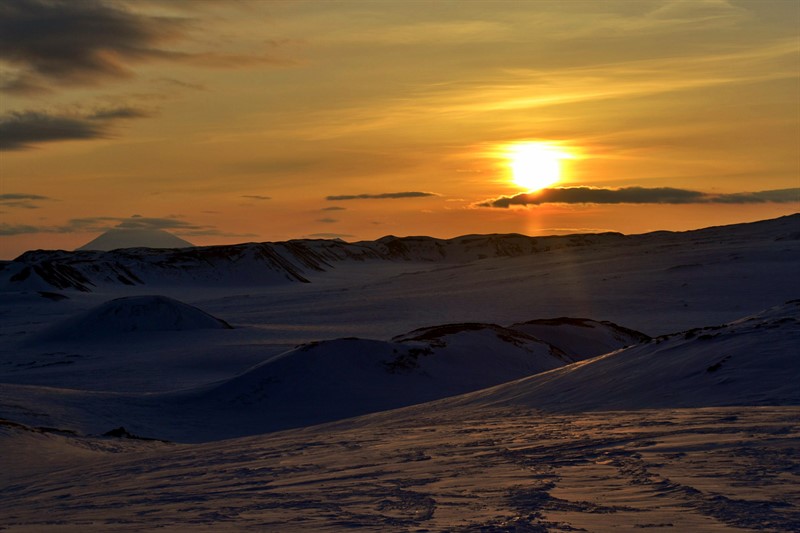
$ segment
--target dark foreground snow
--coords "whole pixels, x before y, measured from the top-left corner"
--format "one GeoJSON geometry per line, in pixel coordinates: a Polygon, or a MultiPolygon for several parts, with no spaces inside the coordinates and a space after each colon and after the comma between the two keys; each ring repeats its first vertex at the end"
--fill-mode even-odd
{"type": "Polygon", "coordinates": [[[0,267],[0,525],[8,531],[457,531],[469,532],[664,531],[800,531],[800,304],[800,215],[775,220],[689,232],[532,239],[520,236],[469,236],[448,240],[388,237],[372,243],[310,241],[171,251],[138,249],[104,253],[33,252],[0,267]]]}

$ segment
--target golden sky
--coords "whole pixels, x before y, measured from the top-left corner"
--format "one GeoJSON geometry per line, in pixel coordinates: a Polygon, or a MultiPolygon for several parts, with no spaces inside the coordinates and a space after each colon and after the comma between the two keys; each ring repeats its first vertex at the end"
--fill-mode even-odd
{"type": "Polygon", "coordinates": [[[794,0],[532,1],[215,1],[183,0],[91,1],[11,0],[0,4],[0,256],[9,259],[30,248],[74,248],[114,226],[163,228],[199,245],[336,236],[351,242],[390,234],[447,237],[471,233],[555,234],[572,232],[676,230],[769,218],[799,211],[800,200],[800,3],[794,0]],[[529,147],[557,158],[526,165],[529,173],[558,171],[557,181],[541,192],[514,179],[514,164],[529,147]]]}

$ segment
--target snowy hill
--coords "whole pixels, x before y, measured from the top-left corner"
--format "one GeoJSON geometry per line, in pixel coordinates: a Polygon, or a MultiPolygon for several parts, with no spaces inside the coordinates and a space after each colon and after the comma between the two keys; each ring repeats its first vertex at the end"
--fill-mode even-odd
{"type": "Polygon", "coordinates": [[[800,365],[798,347],[800,343],[800,299],[721,326],[704,327],[656,338],[649,342],[471,395],[462,401],[484,404],[514,404],[561,411],[607,410],[676,407],[701,407],[735,405],[800,405],[800,365]]]}
{"type": "Polygon", "coordinates": [[[222,382],[177,392],[154,394],[89,393],[9,385],[0,394],[0,404],[15,406],[13,420],[32,425],[41,415],[32,419],[24,413],[46,413],[57,418],[47,423],[95,434],[121,425],[138,434],[171,440],[197,442],[306,426],[450,397],[445,403],[460,408],[510,406],[561,411],[578,411],[742,405],[800,405],[800,373],[795,348],[800,342],[800,301],[795,301],[721,326],[706,327],[652,339],[645,343],[564,366],[568,359],[561,350],[524,333],[489,324],[458,324],[426,328],[396,337],[392,342],[352,338],[318,342],[300,346],[222,382]]]}
{"type": "Polygon", "coordinates": [[[310,240],[173,250],[141,248],[110,251],[30,252],[0,267],[0,524],[10,531],[63,531],[228,530],[325,531],[631,531],[800,531],[797,488],[800,406],[800,300],[775,305],[800,296],[800,215],[767,221],[686,232],[622,236],[617,234],[533,238],[516,235],[468,236],[445,240],[422,237],[390,237],[362,243],[310,240]]]}
{"type": "Polygon", "coordinates": [[[114,228],[107,231],[76,250],[80,251],[91,250],[107,251],[126,248],[183,248],[195,246],[193,244],[166,231],[157,229],[135,228],[114,228]]]}
{"type": "MultiPolygon", "coordinates": [[[[393,342],[353,338],[316,342],[300,346],[277,357],[271,358],[236,377],[211,385],[183,391],[156,395],[62,392],[55,389],[21,389],[36,400],[36,409],[41,412],[58,411],[83,431],[100,432],[106,425],[119,423],[139,433],[177,440],[211,440],[310,425],[429,401],[480,389],[561,366],[570,362],[559,349],[522,333],[487,324],[461,324],[430,328],[424,336],[416,332],[393,342]],[[109,411],[116,413],[112,419],[106,416],[109,411]]],[[[79,332],[91,335],[83,326],[108,322],[129,326],[129,319],[120,320],[114,311],[123,304],[114,301],[45,334],[45,338],[79,332]]],[[[202,325],[212,325],[207,319],[202,325]]]]}
{"type": "Polygon", "coordinates": [[[142,333],[166,331],[191,331],[205,329],[232,329],[225,321],[212,316],[197,308],[165,296],[154,295],[118,298],[91,309],[79,315],[59,322],[36,336],[37,340],[54,341],[105,339],[122,334],[138,332],[142,333]]]}

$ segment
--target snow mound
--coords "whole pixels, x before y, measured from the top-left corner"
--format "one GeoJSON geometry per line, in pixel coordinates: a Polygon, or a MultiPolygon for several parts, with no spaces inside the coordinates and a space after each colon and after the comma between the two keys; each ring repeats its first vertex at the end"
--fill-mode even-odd
{"type": "Polygon", "coordinates": [[[193,244],[166,231],[157,229],[133,228],[115,228],[107,231],[76,250],[92,250],[107,251],[128,248],[155,248],[160,249],[193,247],[193,244]]]}
{"type": "Polygon", "coordinates": [[[102,339],[125,333],[140,332],[185,331],[207,329],[232,329],[229,324],[197,308],[174,299],[156,295],[119,298],[109,301],[74,317],[65,320],[47,329],[39,336],[39,340],[52,341],[102,339]]]}
{"type": "Polygon", "coordinates": [[[248,417],[249,423],[235,425],[234,432],[258,432],[310,425],[434,400],[484,388],[562,366],[567,362],[559,351],[532,337],[492,325],[443,326],[437,333],[434,328],[398,337],[392,342],[354,338],[316,342],[300,346],[276,358],[269,360],[230,380],[182,398],[181,402],[202,406],[203,413],[226,412],[225,421],[230,424],[236,416],[248,417]]]}
{"type": "Polygon", "coordinates": [[[563,351],[574,361],[587,359],[629,346],[649,341],[650,337],[640,332],[620,326],[608,321],[596,321],[590,319],[561,317],[552,319],[539,319],[510,325],[511,329],[528,334],[557,347],[563,351]]]}
{"type": "Polygon", "coordinates": [[[800,300],[794,300],[787,303],[724,325],[698,328],[653,339],[649,342],[490,389],[463,398],[464,402],[484,404],[509,403],[556,410],[574,411],[595,410],[621,410],[647,408],[702,407],[741,405],[800,405],[800,365],[797,348],[800,344],[800,300]]]}

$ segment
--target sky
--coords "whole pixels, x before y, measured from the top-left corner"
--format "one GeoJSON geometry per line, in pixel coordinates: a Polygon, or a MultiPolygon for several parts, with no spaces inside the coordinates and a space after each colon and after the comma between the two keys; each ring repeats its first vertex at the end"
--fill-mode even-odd
{"type": "Polygon", "coordinates": [[[10,259],[29,249],[74,249],[112,227],[165,229],[199,245],[308,238],[375,239],[385,235],[427,235],[443,238],[479,233],[556,234],[613,231],[628,233],[687,229],[772,218],[800,211],[800,3],[794,0],[478,1],[8,0],[0,3],[0,259],[10,259]]]}

